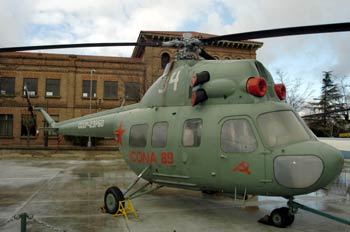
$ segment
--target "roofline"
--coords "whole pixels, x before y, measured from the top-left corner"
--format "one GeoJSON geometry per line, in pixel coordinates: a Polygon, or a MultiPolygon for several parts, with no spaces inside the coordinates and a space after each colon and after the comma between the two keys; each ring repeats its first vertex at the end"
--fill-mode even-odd
{"type": "MultiPolygon", "coordinates": [[[[167,41],[178,38],[182,37],[182,34],[187,33],[191,33],[194,37],[201,38],[208,38],[218,36],[211,34],[203,33],[192,31],[140,31],[137,41],[137,43],[147,40],[143,37],[152,36],[151,40],[162,41],[167,41]]],[[[213,42],[205,46],[223,47],[232,48],[256,50],[263,46],[262,42],[248,40],[240,41],[233,41],[221,40],[219,41],[213,42]]],[[[142,57],[145,47],[140,45],[135,46],[131,58],[138,58],[142,57]]]]}

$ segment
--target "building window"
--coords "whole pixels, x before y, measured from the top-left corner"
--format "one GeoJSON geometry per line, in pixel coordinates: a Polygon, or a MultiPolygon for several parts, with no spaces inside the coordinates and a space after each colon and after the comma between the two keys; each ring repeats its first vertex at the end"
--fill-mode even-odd
{"type": "Polygon", "coordinates": [[[183,146],[188,147],[198,147],[200,144],[201,140],[201,136],[202,120],[200,119],[190,119],[185,121],[183,129],[183,141],[182,139],[183,146]]]}
{"type": "Polygon", "coordinates": [[[167,142],[168,124],[168,122],[158,122],[154,124],[152,132],[152,146],[155,147],[161,148],[166,146],[167,142]]]}
{"type": "MultiPolygon", "coordinates": [[[[38,79],[36,78],[24,78],[24,86],[26,86],[28,91],[29,96],[38,96],[38,79]]],[[[26,96],[25,93],[24,91],[24,96],[26,96]]]]}
{"type": "Polygon", "coordinates": [[[129,144],[132,147],[145,147],[147,143],[147,135],[148,125],[146,124],[138,124],[140,125],[135,125],[131,127],[130,131],[129,144]]]}
{"type": "Polygon", "coordinates": [[[161,56],[161,67],[163,70],[170,61],[170,56],[169,54],[165,52],[165,54],[164,52],[161,56]]]}
{"type": "Polygon", "coordinates": [[[60,95],[60,79],[47,79],[46,82],[46,97],[59,97],[60,95]]]}
{"type": "Polygon", "coordinates": [[[36,119],[36,115],[34,115],[34,119],[32,118],[31,114],[23,114],[21,120],[21,136],[36,136],[36,119]],[[35,120],[35,122],[33,121],[34,120],[35,120]]]}
{"type": "Polygon", "coordinates": [[[224,122],[221,131],[221,136],[220,138],[222,151],[230,153],[231,152],[252,152],[256,150],[257,144],[253,131],[250,125],[247,120],[243,119],[238,119],[232,120],[232,119],[224,122]]]}
{"type": "Polygon", "coordinates": [[[0,96],[15,96],[15,78],[11,77],[0,77],[0,96]]]}
{"type": "Polygon", "coordinates": [[[96,96],[96,87],[97,81],[95,80],[89,81],[91,80],[83,80],[83,88],[82,95],[83,93],[83,98],[90,98],[90,92],[91,90],[91,95],[94,99],[96,96]]]}
{"type": "Polygon", "coordinates": [[[104,98],[117,99],[118,95],[118,82],[116,81],[105,81],[104,84],[104,98]]]}
{"type": "Polygon", "coordinates": [[[125,87],[125,96],[127,99],[136,100],[136,101],[140,100],[140,84],[135,82],[126,82],[124,83],[125,87]]]}
{"type": "Polygon", "coordinates": [[[8,137],[13,136],[13,115],[5,114],[0,114],[0,136],[8,137]]]}

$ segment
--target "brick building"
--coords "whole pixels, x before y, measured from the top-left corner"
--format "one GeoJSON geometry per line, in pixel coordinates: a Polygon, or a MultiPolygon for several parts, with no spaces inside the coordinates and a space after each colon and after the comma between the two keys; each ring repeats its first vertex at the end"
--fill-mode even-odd
{"type": "MultiPolygon", "coordinates": [[[[5,147],[34,145],[39,146],[46,144],[53,147],[57,142],[57,136],[49,132],[41,132],[35,137],[36,130],[32,127],[23,88],[26,84],[33,105],[47,108],[48,112],[56,121],[60,121],[80,116],[137,102],[154,81],[161,75],[166,64],[170,61],[175,59],[176,49],[172,48],[136,46],[130,58],[93,56],[17,52],[0,54],[0,147],[5,147]]],[[[256,57],[256,50],[261,47],[262,43],[250,41],[238,42],[218,41],[206,47],[206,51],[218,59],[247,59],[256,57]]],[[[182,36],[183,32],[167,32],[141,31],[137,41],[168,41],[182,36]]],[[[35,115],[38,128],[45,126],[43,118],[39,113],[35,115]]],[[[114,145],[114,140],[103,140],[98,143],[104,145],[114,145]]],[[[210,37],[214,35],[193,32],[193,36],[204,37],[210,37]]],[[[65,140],[62,144],[72,144],[73,140],[65,140]]]]}

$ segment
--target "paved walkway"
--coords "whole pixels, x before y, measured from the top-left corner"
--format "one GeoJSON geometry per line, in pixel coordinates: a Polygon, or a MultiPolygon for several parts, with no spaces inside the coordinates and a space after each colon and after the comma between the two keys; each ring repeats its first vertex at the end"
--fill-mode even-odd
{"type": "MultiPolygon", "coordinates": [[[[284,230],[256,223],[258,219],[271,212],[274,208],[285,206],[286,201],[281,198],[273,198],[261,197],[243,204],[222,196],[209,197],[197,192],[167,188],[163,188],[153,193],[133,200],[134,205],[140,217],[131,216],[128,221],[121,217],[116,218],[100,212],[100,207],[103,203],[104,192],[109,186],[116,185],[124,189],[135,178],[135,174],[130,171],[124,161],[120,159],[106,160],[72,160],[32,159],[10,160],[0,160],[0,231],[20,231],[20,224],[18,220],[6,223],[12,216],[24,212],[34,215],[34,220],[28,220],[28,231],[162,231],[290,231],[350,231],[350,227],[303,211],[299,211],[292,226],[284,230]]],[[[328,192],[321,191],[305,196],[299,197],[297,201],[316,208],[345,217],[350,219],[350,199],[346,192],[350,182],[347,168],[328,192]]]]}

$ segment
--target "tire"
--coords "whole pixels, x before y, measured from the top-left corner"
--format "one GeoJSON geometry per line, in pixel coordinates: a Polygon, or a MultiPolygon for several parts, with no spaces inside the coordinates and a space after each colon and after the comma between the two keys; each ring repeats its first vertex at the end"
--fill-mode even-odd
{"type": "MultiPolygon", "coordinates": [[[[118,187],[112,186],[107,189],[104,196],[104,204],[106,212],[110,214],[113,214],[117,213],[119,206],[119,201],[122,201],[124,200],[124,196],[120,189],[118,187]]],[[[123,201],[123,207],[125,206],[125,203],[123,201]]]]}
{"type": "Polygon", "coordinates": [[[286,215],[286,225],[289,226],[294,222],[295,217],[294,215],[289,213],[289,208],[285,207],[281,207],[283,208],[280,208],[282,212],[282,213],[286,215]]]}
{"type": "Polygon", "coordinates": [[[286,211],[282,208],[278,208],[278,209],[273,210],[270,216],[271,223],[275,226],[281,228],[285,228],[287,226],[288,222],[288,211],[286,215],[286,211]]]}

